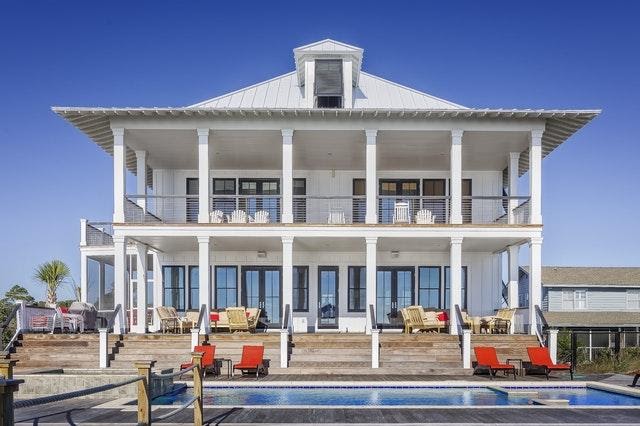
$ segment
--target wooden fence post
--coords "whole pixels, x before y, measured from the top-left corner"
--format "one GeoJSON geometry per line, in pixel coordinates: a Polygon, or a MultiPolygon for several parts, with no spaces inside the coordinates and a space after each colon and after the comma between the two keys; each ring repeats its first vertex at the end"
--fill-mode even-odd
{"type": "Polygon", "coordinates": [[[137,382],[138,386],[137,399],[138,397],[138,426],[146,426],[151,425],[151,370],[156,361],[142,361],[134,363],[134,365],[138,372],[138,375],[143,377],[143,379],[137,382]]]}
{"type": "Polygon", "coordinates": [[[24,380],[14,380],[0,379],[0,426],[14,426],[14,406],[13,408],[14,401],[13,394],[18,391],[19,384],[24,383],[24,380]]]}
{"type": "Polygon", "coordinates": [[[16,360],[4,359],[0,359],[0,376],[7,380],[13,379],[13,369],[17,361],[16,360]]]}
{"type": "Polygon", "coordinates": [[[203,406],[202,393],[203,389],[202,370],[202,360],[203,352],[192,352],[192,362],[194,366],[193,373],[193,380],[194,396],[196,399],[194,402],[194,426],[203,426],[203,406]]]}

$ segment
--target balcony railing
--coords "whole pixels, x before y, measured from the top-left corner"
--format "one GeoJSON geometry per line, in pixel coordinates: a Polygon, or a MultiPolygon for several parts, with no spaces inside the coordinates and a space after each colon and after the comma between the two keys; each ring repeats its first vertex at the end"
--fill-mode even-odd
{"type": "MultiPolygon", "coordinates": [[[[365,223],[366,209],[366,196],[347,196],[295,195],[292,201],[293,223],[340,225],[365,223]]],[[[378,196],[377,201],[378,224],[449,224],[451,217],[451,199],[447,196],[378,196]]],[[[172,224],[197,223],[199,211],[199,195],[142,196],[138,195],[127,195],[125,206],[125,223],[167,223],[172,224]]],[[[281,195],[214,195],[209,198],[210,223],[281,223],[281,195]]],[[[529,197],[487,196],[464,196],[462,200],[462,224],[529,224],[529,197]]],[[[97,234],[95,238],[107,238],[97,234]]]]}
{"type": "Polygon", "coordinates": [[[86,245],[91,246],[113,245],[113,224],[110,222],[86,222],[86,245]]]}

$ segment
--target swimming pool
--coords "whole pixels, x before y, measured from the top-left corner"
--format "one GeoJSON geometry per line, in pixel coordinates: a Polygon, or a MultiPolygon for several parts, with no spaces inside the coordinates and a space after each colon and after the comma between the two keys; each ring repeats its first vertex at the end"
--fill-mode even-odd
{"type": "MultiPolygon", "coordinates": [[[[509,406],[528,405],[532,399],[553,400],[567,400],[570,406],[640,406],[640,397],[591,388],[586,386],[524,387],[505,386],[498,388],[486,386],[452,387],[438,386],[206,386],[204,390],[204,404],[211,406],[304,406],[333,407],[337,406],[364,407],[443,406],[509,406]]],[[[182,404],[192,396],[192,388],[186,388],[175,394],[156,398],[153,403],[160,405],[182,404]]]]}

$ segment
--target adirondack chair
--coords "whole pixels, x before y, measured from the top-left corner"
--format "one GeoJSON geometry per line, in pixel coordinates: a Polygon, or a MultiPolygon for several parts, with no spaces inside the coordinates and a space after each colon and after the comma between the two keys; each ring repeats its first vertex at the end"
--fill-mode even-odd
{"type": "Polygon", "coordinates": [[[434,224],[436,219],[436,218],[435,214],[434,216],[431,211],[426,209],[422,209],[417,212],[415,216],[415,223],[418,224],[434,224]]]}
{"type": "Polygon", "coordinates": [[[328,224],[345,224],[346,222],[344,213],[343,209],[339,208],[333,208],[329,210],[328,220],[328,224]]]}
{"type": "Polygon", "coordinates": [[[210,222],[213,223],[217,224],[225,222],[224,221],[224,214],[223,212],[219,210],[215,210],[210,213],[210,222]]]}
{"type": "Polygon", "coordinates": [[[260,210],[255,213],[253,220],[254,223],[270,223],[269,212],[264,210],[260,210]]]}
{"type": "Polygon", "coordinates": [[[229,326],[230,332],[239,331],[249,331],[249,323],[245,308],[241,307],[229,307],[225,310],[227,315],[229,326]]]}
{"type": "Polygon", "coordinates": [[[242,210],[234,210],[231,215],[227,215],[227,222],[230,223],[238,224],[243,223],[247,223],[248,220],[246,212],[242,210]]]}
{"type": "Polygon", "coordinates": [[[393,222],[394,224],[401,223],[410,223],[409,204],[408,202],[396,202],[394,206],[393,222]]]}

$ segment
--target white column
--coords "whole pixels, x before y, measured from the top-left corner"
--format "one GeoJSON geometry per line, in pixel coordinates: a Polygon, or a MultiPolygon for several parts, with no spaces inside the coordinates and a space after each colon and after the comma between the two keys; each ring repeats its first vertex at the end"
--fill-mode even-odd
{"type": "Polygon", "coordinates": [[[153,327],[149,327],[151,331],[160,331],[160,320],[156,308],[163,306],[162,271],[162,267],[158,253],[152,253],[153,265],[153,323],[153,327]]]}
{"type": "MultiPolygon", "coordinates": [[[[143,150],[135,150],[136,158],[136,195],[143,196],[147,195],[146,175],[147,167],[147,152],[143,150]]],[[[146,197],[141,197],[136,199],[136,203],[146,212],[146,197]]]]}
{"type": "Polygon", "coordinates": [[[530,224],[542,224],[541,205],[541,187],[542,183],[541,179],[542,159],[542,138],[543,130],[532,130],[530,134],[529,161],[530,195],[530,224]]]}
{"type": "Polygon", "coordinates": [[[549,350],[550,356],[553,363],[557,363],[558,341],[558,331],[560,330],[554,329],[549,329],[548,332],[548,339],[547,346],[549,350]]]}
{"type": "Polygon", "coordinates": [[[515,245],[507,247],[508,259],[508,307],[512,309],[514,308],[518,308],[519,302],[518,286],[519,282],[519,246],[515,245]]]}
{"type": "Polygon", "coordinates": [[[210,237],[197,237],[199,248],[199,266],[198,270],[199,276],[199,309],[202,304],[206,304],[206,314],[205,314],[201,325],[200,334],[210,334],[210,322],[209,313],[211,312],[210,293],[210,237]]]}
{"type": "Polygon", "coordinates": [[[377,130],[365,130],[366,138],[366,215],[365,222],[368,224],[377,224],[378,220],[377,209],[377,156],[376,150],[377,138],[377,130]]]}
{"type": "Polygon", "coordinates": [[[209,129],[197,129],[198,139],[198,151],[199,201],[199,206],[198,223],[209,223],[209,191],[210,184],[209,147],[209,129]]]}
{"type": "Polygon", "coordinates": [[[87,244],[87,219],[80,219],[80,246],[86,246],[87,244]]]}
{"type": "Polygon", "coordinates": [[[126,264],[126,247],[127,243],[125,237],[120,235],[113,235],[114,247],[114,309],[117,305],[121,306],[120,312],[116,317],[114,323],[113,332],[117,334],[121,334],[125,333],[126,324],[125,320],[127,307],[126,300],[126,285],[128,278],[126,264]]]}
{"type": "Polygon", "coordinates": [[[450,244],[450,282],[449,309],[450,335],[459,335],[458,324],[458,318],[456,314],[455,306],[457,305],[461,307],[462,293],[461,285],[462,281],[462,237],[451,237],[450,244]]]}
{"type": "MultiPolygon", "coordinates": [[[[365,237],[366,245],[366,333],[370,334],[373,326],[370,311],[370,305],[373,305],[375,310],[376,305],[377,271],[377,237],[365,237]]],[[[382,314],[376,311],[375,313],[376,317],[382,314]]]]}
{"type": "Polygon", "coordinates": [[[468,369],[472,368],[471,355],[471,336],[472,330],[468,329],[464,329],[463,332],[462,344],[462,348],[463,368],[468,369]]]}
{"type": "Polygon", "coordinates": [[[451,133],[450,162],[450,198],[451,202],[450,215],[450,224],[462,224],[462,143],[463,131],[455,128],[451,133]]]}
{"type": "Polygon", "coordinates": [[[114,174],[113,178],[114,186],[114,204],[113,223],[123,223],[125,220],[124,208],[125,202],[124,198],[125,194],[126,172],[125,166],[126,158],[126,148],[124,142],[124,128],[112,128],[112,132],[114,137],[113,146],[113,154],[114,174]]]}
{"type": "Polygon", "coordinates": [[[371,368],[375,369],[379,368],[380,353],[379,336],[379,329],[370,329],[371,337],[371,368]]]}
{"type": "Polygon", "coordinates": [[[529,270],[529,298],[530,334],[536,334],[537,322],[537,317],[535,309],[535,306],[541,306],[541,266],[542,262],[541,257],[542,237],[536,237],[529,240],[530,261],[529,270]]]}
{"type": "Polygon", "coordinates": [[[315,63],[312,59],[311,61],[305,61],[305,102],[306,108],[314,108],[314,99],[315,69],[315,63]]]}
{"type": "Polygon", "coordinates": [[[99,328],[99,368],[109,368],[109,361],[108,338],[108,328],[99,328]]]}
{"type": "Polygon", "coordinates": [[[137,243],[136,246],[136,253],[137,263],[136,267],[137,297],[137,322],[135,332],[140,333],[146,333],[147,329],[147,318],[146,311],[148,294],[147,293],[146,277],[147,265],[147,246],[143,244],[137,243]]]}
{"type": "MultiPolygon", "coordinates": [[[[509,154],[508,177],[508,196],[513,197],[518,196],[518,188],[519,166],[519,162],[520,152],[512,152],[509,154]]],[[[508,223],[512,224],[516,223],[516,219],[514,214],[514,210],[518,205],[519,201],[516,199],[510,198],[508,205],[508,223]]]]}
{"type": "Polygon", "coordinates": [[[353,76],[352,61],[349,59],[343,59],[342,63],[343,67],[343,108],[353,108],[353,76]]]}
{"type": "Polygon", "coordinates": [[[282,193],[281,216],[281,223],[293,223],[293,140],[293,129],[282,129],[282,193]]]}
{"type": "Polygon", "coordinates": [[[87,264],[88,260],[87,255],[81,252],[80,276],[80,301],[84,302],[88,302],[87,298],[88,284],[88,279],[87,264]]]}
{"type": "MultiPolygon", "coordinates": [[[[285,308],[288,304],[290,308],[289,315],[289,330],[293,330],[292,318],[293,302],[293,245],[294,237],[290,236],[281,236],[282,244],[282,303],[282,314],[285,315],[285,308]]],[[[282,322],[286,321],[283,317],[282,322]]]]}

